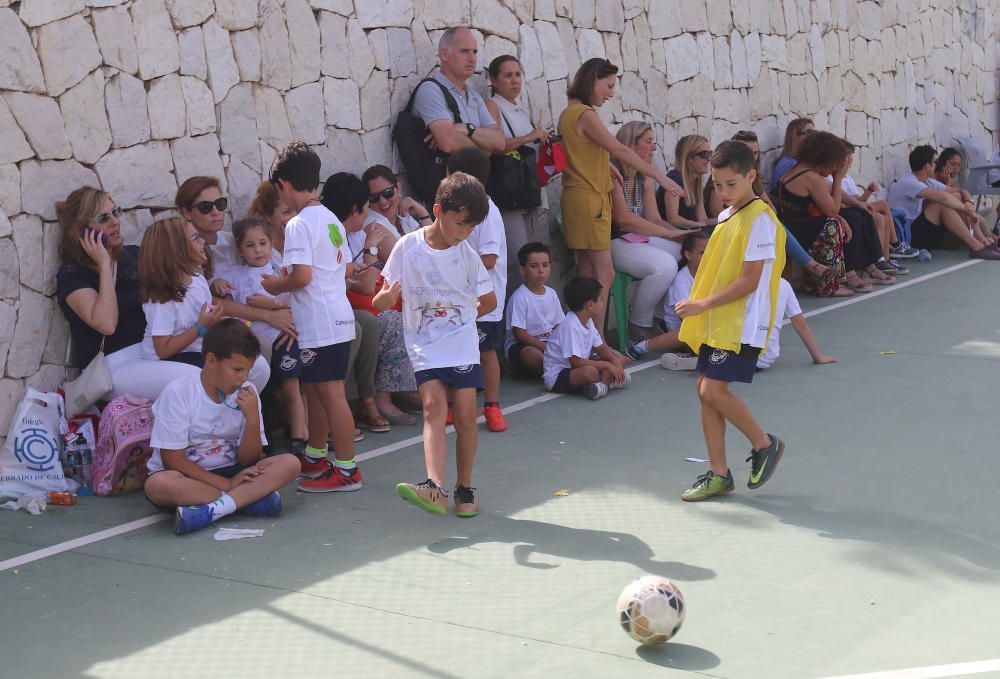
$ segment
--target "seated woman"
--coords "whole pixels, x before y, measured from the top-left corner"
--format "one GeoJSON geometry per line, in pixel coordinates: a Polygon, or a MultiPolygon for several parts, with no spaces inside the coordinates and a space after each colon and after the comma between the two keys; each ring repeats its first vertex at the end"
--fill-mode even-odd
{"type": "MultiPolygon", "coordinates": [[[[847,149],[837,136],[827,133],[815,133],[806,140],[798,151],[801,160],[789,174],[779,182],[772,195],[778,217],[799,242],[807,244],[810,255],[820,263],[833,269],[833,276],[811,282],[810,289],[815,295],[845,297],[854,295],[852,290],[840,284],[845,279],[844,250],[845,240],[850,237],[846,223],[839,219],[841,180],[846,172],[847,149]],[[832,186],[827,184],[824,177],[832,173],[834,177],[832,186]]],[[[864,287],[864,282],[852,271],[849,278],[855,286],[864,287]]]]}
{"type": "Polygon", "coordinates": [[[782,148],[783,152],[773,167],[770,185],[772,192],[776,191],[778,184],[787,172],[796,165],[798,157],[797,152],[799,147],[803,141],[816,131],[813,121],[808,118],[798,118],[788,122],[782,148]]]}
{"type": "MultiPolygon", "coordinates": [[[[938,181],[946,187],[946,191],[954,195],[965,204],[975,207],[975,203],[971,198],[971,194],[966,190],[958,186],[957,181],[962,169],[962,155],[956,148],[949,147],[942,150],[936,161],[933,176],[938,181]]],[[[996,243],[998,238],[990,229],[982,216],[977,214],[975,218],[968,214],[963,213],[962,217],[969,227],[977,226],[989,242],[996,243]]]]}
{"type": "Polygon", "coordinates": [[[58,304],[68,322],[76,366],[84,368],[100,351],[104,350],[113,388],[107,396],[107,400],[127,394],[154,400],[171,380],[186,373],[186,366],[148,361],[142,359],[141,344],[146,327],[146,319],[139,300],[138,246],[124,246],[119,221],[121,211],[107,193],[92,187],[80,187],[56,206],[61,230],[59,248],[61,264],[56,277],[58,304]]]}
{"type": "MultiPolygon", "coordinates": [[[[402,195],[397,177],[390,168],[383,165],[373,165],[364,172],[361,179],[368,191],[369,214],[364,226],[375,221],[384,221],[395,233],[397,238],[416,230],[433,222],[433,218],[424,206],[413,199],[402,195]]],[[[384,253],[386,259],[389,253],[384,253]]]]}
{"type": "MultiPolygon", "coordinates": [[[[611,251],[615,269],[639,279],[629,316],[629,335],[634,338],[648,338],[654,336],[654,312],[659,308],[677,272],[682,240],[689,231],[676,228],[661,219],[655,206],[654,182],[629,165],[613,158],[613,163],[622,176],[622,181],[614,180],[612,192],[612,230],[611,251]]],[[[652,163],[656,145],[652,126],[646,122],[634,121],[623,124],[615,138],[647,163],[652,163]]]]}
{"type": "MultiPolygon", "coordinates": [[[[202,338],[207,329],[227,315],[217,299],[212,297],[205,274],[212,275],[204,241],[192,223],[176,217],[155,221],[145,232],[139,252],[138,271],[142,309],[146,318],[146,327],[142,342],[142,357],[151,362],[170,362],[180,376],[198,371],[203,367],[202,338]]],[[[270,372],[266,359],[258,355],[248,378],[260,391],[267,384],[270,372]]]]}
{"type": "Polygon", "coordinates": [[[690,135],[680,138],[675,147],[675,166],[666,176],[683,187],[686,193],[684,198],[669,194],[661,188],[656,191],[656,201],[660,216],[672,225],[688,229],[695,229],[716,224],[716,219],[707,217],[704,201],[703,184],[710,171],[711,148],[707,139],[698,135],[690,135]]]}
{"type": "Polygon", "coordinates": [[[393,403],[393,394],[416,392],[416,382],[403,339],[402,316],[399,306],[380,312],[372,306],[372,299],[381,286],[380,272],[397,239],[396,235],[380,223],[365,223],[369,212],[370,198],[368,187],[357,177],[349,173],[337,173],[328,178],[324,185],[321,200],[344,224],[348,234],[348,243],[355,258],[354,272],[348,282],[348,296],[357,316],[374,316],[377,320],[377,360],[372,378],[374,397],[358,382],[358,390],[367,421],[372,422],[373,418],[393,424],[410,426],[417,422],[412,414],[405,413],[393,403]]]}

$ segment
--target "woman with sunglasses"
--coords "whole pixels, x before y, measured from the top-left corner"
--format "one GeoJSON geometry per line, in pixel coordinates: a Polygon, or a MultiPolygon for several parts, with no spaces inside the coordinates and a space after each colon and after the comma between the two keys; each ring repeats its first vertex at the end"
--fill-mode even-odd
{"type": "MultiPolygon", "coordinates": [[[[486,106],[500,126],[505,138],[504,154],[513,151],[525,145],[534,148],[537,154],[540,143],[548,143],[550,133],[532,123],[526,105],[520,99],[524,80],[520,64],[516,57],[506,54],[497,57],[490,62],[487,71],[492,96],[486,99],[486,106]]],[[[541,205],[538,209],[508,210],[500,212],[506,229],[507,253],[517,253],[527,242],[539,240],[543,227],[540,213],[548,207],[544,191],[541,205]]],[[[516,256],[510,256],[507,263],[507,289],[511,293],[521,285],[522,281],[516,256]]]]}
{"type": "Polygon", "coordinates": [[[657,191],[656,200],[661,217],[674,226],[690,229],[696,229],[715,224],[717,219],[707,216],[703,195],[703,182],[710,169],[711,148],[707,139],[699,135],[688,135],[679,139],[675,147],[675,167],[667,173],[667,177],[684,187],[686,194],[685,198],[669,195],[661,188],[657,191]]]}
{"type": "Polygon", "coordinates": [[[789,122],[787,126],[782,149],[783,153],[773,168],[770,185],[772,192],[776,189],[782,178],[797,162],[797,151],[802,142],[810,135],[817,131],[812,119],[806,118],[798,118],[789,122]]]}
{"type": "Polygon", "coordinates": [[[618,68],[605,59],[592,57],[581,65],[567,91],[568,105],[560,116],[558,126],[567,160],[567,167],[563,174],[561,205],[566,246],[575,252],[578,276],[595,278],[602,284],[593,319],[596,327],[602,332],[607,310],[607,298],[615,273],[611,252],[612,192],[611,156],[654,180],[669,192],[679,197],[684,195],[683,189],[658,169],[644,160],[614,137],[595,111],[613,96],[617,82],[618,68]]]}
{"type": "Polygon", "coordinates": [[[410,197],[403,196],[395,173],[385,165],[373,165],[364,172],[361,179],[369,191],[368,201],[370,210],[366,225],[375,221],[385,221],[397,238],[429,224],[434,220],[425,207],[410,197]]]}

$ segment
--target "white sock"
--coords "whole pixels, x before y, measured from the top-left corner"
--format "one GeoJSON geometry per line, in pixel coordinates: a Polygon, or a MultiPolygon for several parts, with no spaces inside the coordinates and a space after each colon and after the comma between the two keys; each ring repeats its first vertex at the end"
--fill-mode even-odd
{"type": "Polygon", "coordinates": [[[213,515],[213,519],[216,520],[225,516],[235,513],[236,509],[235,501],[226,493],[222,493],[218,499],[208,505],[213,515]]]}

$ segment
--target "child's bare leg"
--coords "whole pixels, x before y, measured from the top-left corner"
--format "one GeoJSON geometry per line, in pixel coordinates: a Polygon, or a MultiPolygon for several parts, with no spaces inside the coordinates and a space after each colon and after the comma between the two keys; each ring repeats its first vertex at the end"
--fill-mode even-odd
{"type": "Polygon", "coordinates": [[[261,472],[249,481],[240,484],[227,492],[234,501],[238,509],[264,497],[293,481],[298,475],[300,471],[300,463],[295,456],[288,454],[283,454],[261,459],[255,466],[261,472]]]}
{"type": "Polygon", "coordinates": [[[307,425],[305,407],[300,389],[299,379],[295,378],[282,380],[278,390],[284,407],[291,438],[306,439],[307,425]]]}
{"type": "Polygon", "coordinates": [[[664,351],[685,348],[685,344],[678,339],[678,330],[672,330],[662,334],[647,340],[646,351],[664,351]]]}
{"type": "Polygon", "coordinates": [[[723,417],[739,429],[750,442],[755,449],[762,449],[771,445],[770,437],[764,432],[756,421],[746,404],[738,397],[729,391],[729,383],[709,378],[702,377],[699,386],[699,395],[703,404],[707,403],[723,417]]]}
{"type": "Polygon", "coordinates": [[[423,430],[423,437],[425,464],[428,478],[435,482],[439,487],[444,487],[445,463],[447,452],[447,443],[445,435],[445,421],[448,407],[447,400],[447,390],[443,382],[439,380],[430,380],[419,385],[418,390],[422,400],[424,421],[423,430]]]}
{"type": "Polygon", "coordinates": [[[543,374],[543,364],[544,356],[543,352],[534,347],[526,346],[520,351],[519,360],[524,368],[539,376],[543,374]]]}
{"type": "Polygon", "coordinates": [[[454,389],[453,398],[454,425],[457,433],[456,450],[457,484],[472,488],[472,475],[476,453],[478,437],[478,429],[476,419],[476,388],[470,388],[454,389]]]}
{"type": "Polygon", "coordinates": [[[712,472],[719,476],[726,476],[729,470],[726,456],[725,443],[726,421],[722,414],[714,407],[710,401],[703,396],[706,378],[699,376],[697,386],[701,408],[700,408],[703,431],[709,456],[709,465],[712,472]]]}
{"type": "Polygon", "coordinates": [[[500,397],[501,369],[496,351],[491,350],[480,353],[481,369],[484,386],[484,398],[485,402],[498,402],[500,397]]]}
{"type": "Polygon", "coordinates": [[[611,371],[606,369],[599,370],[600,381],[609,386],[616,384],[616,380],[611,371]]]}
{"type": "Polygon", "coordinates": [[[592,366],[583,366],[570,370],[570,382],[575,387],[583,387],[603,380],[601,374],[597,369],[592,366]]]}
{"type": "Polygon", "coordinates": [[[215,487],[188,477],[174,470],[163,470],[148,477],[144,487],[145,494],[155,503],[164,507],[196,505],[210,503],[218,499],[222,491],[215,487]]]}
{"type": "Polygon", "coordinates": [[[343,380],[333,380],[322,382],[305,384],[306,394],[310,404],[309,431],[308,444],[310,448],[325,450],[328,437],[333,439],[336,460],[349,461],[355,458],[354,436],[354,422],[350,407],[347,403],[343,380]]]}

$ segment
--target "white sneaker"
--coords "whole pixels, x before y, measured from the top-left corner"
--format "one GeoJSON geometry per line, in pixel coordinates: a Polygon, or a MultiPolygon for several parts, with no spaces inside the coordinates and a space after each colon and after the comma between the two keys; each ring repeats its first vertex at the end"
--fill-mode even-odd
{"type": "Polygon", "coordinates": [[[583,388],[581,392],[584,396],[591,400],[597,400],[607,395],[609,390],[607,385],[602,382],[598,382],[587,385],[583,388]]]}
{"type": "Polygon", "coordinates": [[[607,386],[611,389],[622,389],[630,385],[631,381],[631,374],[625,371],[624,376],[624,380],[620,383],[615,383],[607,386]]]}
{"type": "Polygon", "coordinates": [[[664,353],[661,357],[660,361],[661,365],[664,369],[678,371],[692,371],[696,369],[697,365],[698,357],[692,354],[686,353],[664,353]]]}

